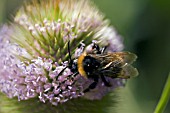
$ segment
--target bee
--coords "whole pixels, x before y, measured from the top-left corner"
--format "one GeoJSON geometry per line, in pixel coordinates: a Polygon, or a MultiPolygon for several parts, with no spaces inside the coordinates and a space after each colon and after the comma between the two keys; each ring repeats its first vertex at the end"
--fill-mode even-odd
{"type": "MultiPolygon", "coordinates": [[[[85,78],[88,79],[93,79],[94,82],[90,84],[88,88],[84,90],[84,93],[88,92],[92,89],[93,89],[97,86],[99,79],[100,77],[105,86],[110,87],[111,87],[111,84],[107,81],[105,77],[109,77],[114,79],[117,78],[127,79],[131,77],[139,75],[137,69],[132,66],[131,64],[135,61],[137,57],[135,54],[128,52],[105,52],[106,48],[107,47],[105,47],[101,49],[100,48],[96,43],[93,43],[92,47],[92,51],[89,53],[85,51],[78,57],[76,62],[73,62],[73,59],[72,61],[70,53],[69,51],[70,61],[68,67],[74,74],[75,75],[79,74],[85,78]]],[[[68,45],[69,47],[69,44],[68,45]]]]}

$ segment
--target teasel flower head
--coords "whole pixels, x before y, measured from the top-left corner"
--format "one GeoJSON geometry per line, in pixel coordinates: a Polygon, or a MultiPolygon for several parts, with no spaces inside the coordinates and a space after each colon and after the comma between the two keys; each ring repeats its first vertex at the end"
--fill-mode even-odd
{"type": "Polygon", "coordinates": [[[119,78],[113,79],[107,78],[112,82],[112,87],[107,87],[103,85],[102,81],[99,81],[98,85],[94,90],[87,93],[83,93],[83,90],[89,86],[93,81],[85,79],[79,74],[75,76],[73,72],[69,68],[63,69],[69,64],[68,40],[70,43],[70,48],[72,59],[76,58],[83,52],[84,48],[88,48],[95,41],[101,46],[108,46],[108,51],[121,51],[123,48],[122,39],[117,33],[113,27],[109,25],[109,21],[105,19],[105,18],[101,12],[99,12],[95,5],[89,0],[49,0],[39,1],[34,0],[31,2],[26,4],[21,8],[20,8],[15,17],[13,22],[10,23],[10,25],[5,25],[1,28],[0,37],[0,91],[5,94],[10,98],[18,98],[18,101],[26,100],[37,99],[43,103],[47,103],[56,106],[67,101],[71,101],[71,99],[76,99],[85,98],[91,100],[102,99],[108,92],[112,91],[116,88],[124,85],[124,80],[119,78]],[[78,48],[79,44],[83,44],[82,48],[78,48]],[[58,74],[63,70],[64,73],[58,74]]]}

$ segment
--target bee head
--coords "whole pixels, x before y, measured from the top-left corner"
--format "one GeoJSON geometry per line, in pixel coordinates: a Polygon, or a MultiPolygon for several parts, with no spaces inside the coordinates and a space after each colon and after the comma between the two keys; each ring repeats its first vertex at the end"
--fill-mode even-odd
{"type": "Polygon", "coordinates": [[[75,61],[72,60],[72,64],[71,62],[68,67],[70,67],[68,68],[72,70],[70,71],[74,73],[77,72],[78,68],[77,67],[77,61],[73,60],[75,61]]]}

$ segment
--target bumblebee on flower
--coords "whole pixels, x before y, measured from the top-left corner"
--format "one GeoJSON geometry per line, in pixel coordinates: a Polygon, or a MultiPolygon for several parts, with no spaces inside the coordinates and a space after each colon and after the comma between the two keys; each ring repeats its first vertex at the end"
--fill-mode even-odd
{"type": "Polygon", "coordinates": [[[64,0],[60,1],[56,0],[37,1],[33,0],[33,2],[25,5],[19,10],[14,19],[15,21],[9,26],[4,26],[1,28],[0,43],[0,91],[6,94],[9,98],[18,97],[19,101],[33,98],[37,98],[44,103],[49,102],[53,105],[57,105],[78,97],[84,97],[91,100],[100,99],[105,95],[117,87],[124,85],[124,79],[128,76],[133,76],[137,75],[137,70],[131,66],[132,62],[137,58],[134,54],[127,52],[120,52],[123,48],[122,39],[104,18],[103,14],[99,12],[97,8],[88,0],[69,0],[71,1],[64,0]],[[110,60],[111,58],[115,60],[110,60]],[[107,46],[107,49],[104,47],[107,46]],[[107,52],[111,52],[111,54],[107,52]]]}

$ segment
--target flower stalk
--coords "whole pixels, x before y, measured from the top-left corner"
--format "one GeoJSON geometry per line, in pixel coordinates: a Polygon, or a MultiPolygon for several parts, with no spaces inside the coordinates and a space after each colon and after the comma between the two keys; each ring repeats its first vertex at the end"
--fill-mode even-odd
{"type": "Polygon", "coordinates": [[[163,113],[166,107],[166,105],[167,105],[170,98],[170,72],[167,79],[163,90],[159,101],[155,109],[154,113],[163,113]]]}

